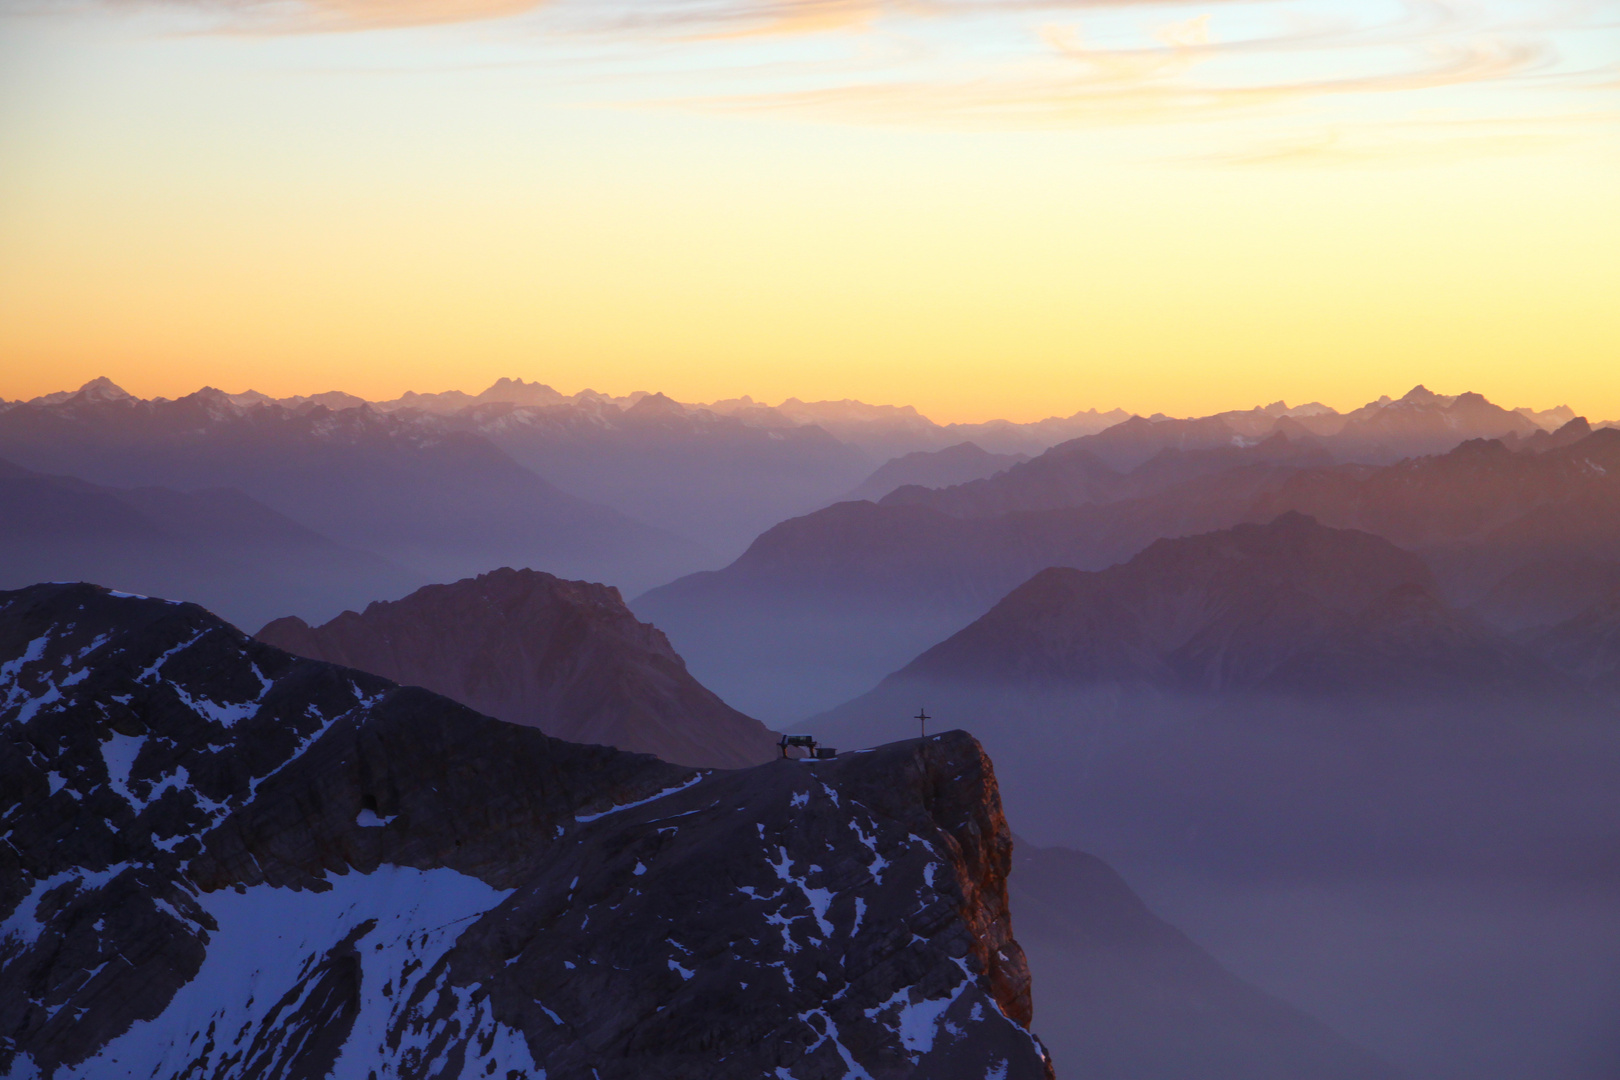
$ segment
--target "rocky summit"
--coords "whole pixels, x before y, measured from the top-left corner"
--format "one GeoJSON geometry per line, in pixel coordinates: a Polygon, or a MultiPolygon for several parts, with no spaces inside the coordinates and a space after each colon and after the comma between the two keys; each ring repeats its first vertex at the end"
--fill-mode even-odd
{"type": "Polygon", "coordinates": [[[1009,921],[1006,882],[1012,847],[990,763],[974,740],[958,732],[821,761],[782,761],[735,772],[698,770],[604,747],[577,745],[486,716],[431,693],[257,643],[200,608],[76,585],[44,585],[0,595],[0,1075],[19,1077],[481,1077],[616,1080],[671,1078],[1044,1078],[1053,1071],[1032,1033],[1029,976],[1009,921]]]}
{"type": "Polygon", "coordinates": [[[613,586],[562,579],[540,571],[504,568],[450,584],[427,586],[398,601],[371,603],[363,613],[347,612],[317,628],[292,615],[274,621],[258,632],[258,639],[298,655],[361,669],[403,684],[423,686],[496,718],[538,727],[552,736],[657,755],[669,761],[700,767],[731,768],[764,763],[777,755],[777,734],[728,705],[694,678],[660,629],[636,619],[613,586]]]}

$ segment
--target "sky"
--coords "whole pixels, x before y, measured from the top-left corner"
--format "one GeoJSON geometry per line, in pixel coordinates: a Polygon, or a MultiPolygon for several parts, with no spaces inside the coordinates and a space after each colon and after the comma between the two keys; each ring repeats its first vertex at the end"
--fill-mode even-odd
{"type": "Polygon", "coordinates": [[[1598,420],[1620,412],[1620,0],[571,0],[0,0],[0,398],[29,398],[105,375],[141,396],[178,396],[204,385],[285,395],[341,389],[379,400],[410,390],[481,389],[502,375],[543,381],[564,392],[660,390],[680,400],[834,398],[913,404],[938,421],[1027,420],[1094,407],[1190,416],[1284,399],[1349,408],[1422,382],[1441,393],[1475,390],[1509,407],[1568,404],[1598,420]]]}

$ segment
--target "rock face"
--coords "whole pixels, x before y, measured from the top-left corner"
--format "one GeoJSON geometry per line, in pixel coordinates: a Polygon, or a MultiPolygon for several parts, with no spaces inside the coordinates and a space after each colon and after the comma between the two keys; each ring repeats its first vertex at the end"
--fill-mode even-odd
{"type": "Polygon", "coordinates": [[[552,1080],[727,1077],[1050,1077],[1046,1055],[1028,1031],[1031,986],[1006,913],[1011,844],[988,759],[960,732],[813,764],[783,761],[748,771],[705,773],[483,717],[438,695],[258,644],[198,607],[52,584],[0,595],[0,915],[0,1074],[51,1077],[548,1077],[552,1080]]]}
{"type": "Polygon", "coordinates": [[[760,764],[778,756],[775,733],[727,705],[693,678],[660,630],[636,620],[612,586],[565,580],[537,571],[505,568],[448,585],[427,586],[400,601],[370,604],[362,615],[350,611],[315,629],[294,616],[276,620],[259,631],[258,640],[301,656],[364,670],[399,683],[425,687],[490,716],[539,728],[554,737],[652,754],[682,765],[729,768],[760,764]]]}

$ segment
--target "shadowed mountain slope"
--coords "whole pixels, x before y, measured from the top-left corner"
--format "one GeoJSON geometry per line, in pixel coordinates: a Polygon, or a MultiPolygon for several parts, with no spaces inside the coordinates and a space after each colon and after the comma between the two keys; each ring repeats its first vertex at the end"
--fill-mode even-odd
{"type": "Polygon", "coordinates": [[[1340,1080],[1396,1077],[1398,1073],[1315,1020],[1234,977],[1185,935],[1154,915],[1118,874],[1100,859],[1077,851],[1017,841],[1008,891],[1037,988],[1037,1015],[1061,1077],[1088,1080],[1340,1080]]]}
{"type": "Polygon", "coordinates": [[[291,616],[267,624],[256,638],[294,654],[364,670],[403,684],[422,686],[499,719],[537,727],[555,737],[652,754],[685,765],[730,768],[759,764],[777,755],[775,734],[733,709],[693,678],[659,629],[636,620],[613,587],[561,579],[537,571],[505,568],[452,584],[427,586],[396,602],[370,604],[363,613],[347,612],[317,628],[291,616]]]}
{"type": "Polygon", "coordinates": [[[232,620],[252,626],[289,609],[322,618],[372,597],[400,594],[412,587],[411,574],[375,555],[339,545],[230,487],[187,492],[161,488],[114,488],[68,477],[40,474],[0,460],[0,588],[15,588],[43,580],[95,580],[135,593],[175,596],[206,605],[232,620]]]}
{"type": "Polygon", "coordinates": [[[1005,887],[1012,849],[989,759],[961,732],[814,764],[787,761],[713,775],[610,749],[572,744],[479,714],[431,693],[258,644],[196,606],[114,596],[91,586],[39,586],[0,595],[0,809],[8,830],[0,864],[0,1074],[54,1077],[245,1075],[276,1079],[367,1076],[584,1080],[876,1076],[938,1080],[1041,1080],[1051,1068],[1028,1028],[1030,981],[1010,924],[1005,887]]]}
{"type": "Polygon", "coordinates": [[[1620,590],[1616,590],[1608,598],[1569,620],[1533,638],[1533,647],[1551,662],[1602,693],[1620,696],[1620,590]]]}

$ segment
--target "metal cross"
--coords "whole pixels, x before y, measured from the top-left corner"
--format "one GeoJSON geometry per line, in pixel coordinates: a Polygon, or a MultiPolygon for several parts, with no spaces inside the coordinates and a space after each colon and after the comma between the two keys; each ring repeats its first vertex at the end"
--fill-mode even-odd
{"type": "Polygon", "coordinates": [[[919,720],[921,737],[926,737],[926,723],[929,718],[924,709],[920,708],[919,712],[915,718],[919,720]]]}

